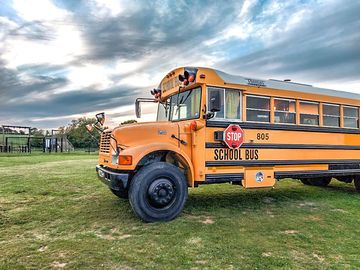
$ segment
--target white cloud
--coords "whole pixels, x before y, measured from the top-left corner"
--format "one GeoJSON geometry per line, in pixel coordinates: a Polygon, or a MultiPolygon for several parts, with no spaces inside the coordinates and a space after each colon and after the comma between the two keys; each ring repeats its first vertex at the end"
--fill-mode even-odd
{"type": "Polygon", "coordinates": [[[102,18],[111,17],[115,17],[121,15],[122,15],[126,16],[129,11],[134,11],[140,8],[141,8],[141,4],[137,3],[136,1],[116,0],[91,0],[90,3],[91,12],[93,16],[102,18]]]}
{"type": "Polygon", "coordinates": [[[121,79],[119,83],[124,85],[133,86],[141,88],[150,87],[159,84],[160,81],[163,75],[158,74],[154,75],[150,75],[149,73],[141,72],[137,72],[132,74],[121,79]]]}
{"type": "Polygon", "coordinates": [[[24,39],[20,36],[9,39],[4,43],[5,51],[1,57],[8,63],[8,66],[14,68],[22,65],[31,64],[43,64],[62,65],[70,62],[85,52],[86,48],[81,38],[81,34],[75,26],[71,25],[58,25],[54,33],[54,39],[49,41],[45,40],[28,40],[24,39]]]}
{"type": "Polygon", "coordinates": [[[68,73],[67,77],[71,84],[66,87],[68,89],[80,89],[86,87],[93,87],[97,89],[95,90],[104,89],[113,86],[114,82],[109,78],[109,74],[111,71],[103,65],[86,64],[83,66],[75,66],[68,69],[69,73],[68,73]]]}
{"type": "MultiPolygon", "coordinates": [[[[7,67],[14,68],[22,65],[31,64],[42,64],[61,65],[66,64],[74,60],[78,57],[86,53],[86,47],[82,38],[82,34],[79,28],[73,21],[72,15],[64,10],[56,7],[51,1],[45,0],[34,1],[18,0],[14,0],[13,5],[19,16],[24,20],[31,23],[36,24],[41,21],[41,26],[52,30],[46,33],[47,38],[42,40],[33,40],[27,39],[20,35],[10,36],[3,44],[4,51],[2,57],[7,63],[7,67]]],[[[12,28],[14,29],[20,26],[11,23],[12,28]]]]}
{"type": "Polygon", "coordinates": [[[133,72],[141,67],[145,62],[145,60],[139,61],[129,61],[119,60],[115,62],[115,71],[113,71],[117,74],[125,74],[133,72]]]}
{"type": "MultiPolygon", "coordinates": [[[[17,24],[14,22],[5,17],[0,16],[0,24],[2,28],[2,31],[0,31],[0,41],[1,41],[6,38],[7,32],[9,29],[13,29],[13,28],[17,27],[17,24]]],[[[4,42],[0,42],[0,48],[3,48],[4,46],[4,42]]]]}
{"type": "Polygon", "coordinates": [[[123,2],[122,4],[121,1],[113,0],[95,0],[93,1],[94,5],[94,9],[93,10],[96,14],[97,15],[104,16],[108,16],[108,15],[112,16],[116,16],[123,12],[124,8],[123,2]]]}
{"type": "Polygon", "coordinates": [[[237,18],[223,30],[220,34],[215,37],[205,41],[203,45],[212,46],[222,44],[230,40],[234,40],[245,41],[251,38],[256,40],[260,43],[267,44],[269,41],[274,42],[276,34],[283,34],[293,29],[304,20],[305,20],[311,11],[311,5],[299,5],[295,2],[287,1],[274,0],[264,5],[261,10],[257,10],[257,2],[253,0],[246,0],[243,4],[242,8],[237,18]]]}
{"type": "Polygon", "coordinates": [[[67,16],[68,14],[66,11],[57,7],[49,0],[38,0],[34,1],[24,0],[13,0],[13,4],[12,6],[17,12],[20,17],[27,21],[39,21],[56,20],[60,20],[67,16]]]}
{"type": "Polygon", "coordinates": [[[318,82],[313,86],[318,87],[319,87],[331,89],[340,90],[344,91],[357,93],[360,94],[360,80],[350,81],[345,82],[343,81],[323,82],[318,82]]]}

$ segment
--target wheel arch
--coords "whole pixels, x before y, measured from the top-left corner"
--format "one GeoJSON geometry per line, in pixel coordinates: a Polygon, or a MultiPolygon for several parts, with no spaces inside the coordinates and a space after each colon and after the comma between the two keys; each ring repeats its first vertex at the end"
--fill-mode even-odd
{"type": "Polygon", "coordinates": [[[187,156],[182,153],[178,151],[174,151],[174,149],[163,149],[161,150],[156,150],[145,153],[139,160],[136,166],[136,171],[142,167],[155,162],[166,162],[174,165],[180,169],[185,175],[187,180],[188,186],[194,186],[194,174],[193,167],[191,161],[187,156]]]}

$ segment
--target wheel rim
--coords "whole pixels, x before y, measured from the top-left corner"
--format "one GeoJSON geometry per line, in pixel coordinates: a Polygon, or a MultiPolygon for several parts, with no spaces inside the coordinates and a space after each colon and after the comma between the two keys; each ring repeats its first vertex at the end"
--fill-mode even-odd
{"type": "Polygon", "coordinates": [[[155,180],[150,184],[147,194],[148,203],[153,207],[158,208],[160,209],[165,208],[172,204],[176,196],[176,191],[175,187],[172,182],[168,179],[164,178],[160,178],[155,180]]]}

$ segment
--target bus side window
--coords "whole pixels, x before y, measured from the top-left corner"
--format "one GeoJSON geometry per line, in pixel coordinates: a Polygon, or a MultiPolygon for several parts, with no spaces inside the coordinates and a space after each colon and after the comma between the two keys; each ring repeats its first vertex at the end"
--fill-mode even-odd
{"type": "Polygon", "coordinates": [[[323,104],[323,125],[329,127],[340,127],[340,105],[328,104],[323,104]]]}
{"type": "Polygon", "coordinates": [[[275,123],[296,124],[296,104],[295,100],[285,99],[279,98],[275,98],[274,101],[275,112],[274,114],[275,116],[274,121],[275,123]]]}
{"type": "MultiPolygon", "coordinates": [[[[216,112],[215,114],[215,118],[224,118],[224,109],[225,111],[224,102],[224,89],[220,88],[208,87],[208,100],[212,100],[210,99],[216,96],[220,97],[220,111],[216,112]]],[[[209,103],[208,106],[209,108],[209,103]]]]}
{"type": "Polygon", "coordinates": [[[356,107],[344,106],[344,127],[347,128],[359,128],[359,109],[356,107]]]}
{"type": "Polygon", "coordinates": [[[300,101],[300,124],[318,126],[319,124],[319,103],[315,102],[300,101]]]}
{"type": "Polygon", "coordinates": [[[260,122],[269,123],[270,121],[270,97],[256,96],[250,96],[250,95],[246,97],[246,102],[247,106],[246,111],[247,116],[246,117],[247,121],[254,122],[260,122]]]}
{"type": "Polygon", "coordinates": [[[225,92],[225,97],[226,119],[240,119],[240,114],[241,94],[239,90],[226,89],[225,92]]]}
{"type": "MultiPolygon", "coordinates": [[[[214,119],[227,119],[240,120],[241,116],[241,92],[240,90],[232,89],[227,89],[211,87],[208,87],[208,100],[212,100],[210,99],[215,96],[215,94],[220,97],[220,111],[216,112],[215,115],[214,119]]],[[[208,106],[209,108],[209,103],[208,106]]]]}

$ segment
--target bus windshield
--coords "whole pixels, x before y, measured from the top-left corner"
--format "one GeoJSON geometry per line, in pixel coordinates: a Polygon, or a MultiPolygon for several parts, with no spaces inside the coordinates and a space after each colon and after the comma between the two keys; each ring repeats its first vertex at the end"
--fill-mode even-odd
{"type": "Polygon", "coordinates": [[[173,95],[170,99],[170,121],[176,121],[194,119],[199,118],[200,114],[201,89],[202,88],[198,87],[187,91],[185,91],[179,94],[173,95]]]}
{"type": "Polygon", "coordinates": [[[199,118],[200,114],[201,87],[197,87],[199,88],[192,89],[172,96],[163,102],[159,103],[158,107],[157,116],[157,121],[170,121],[168,120],[174,121],[194,119],[199,118]]]}

